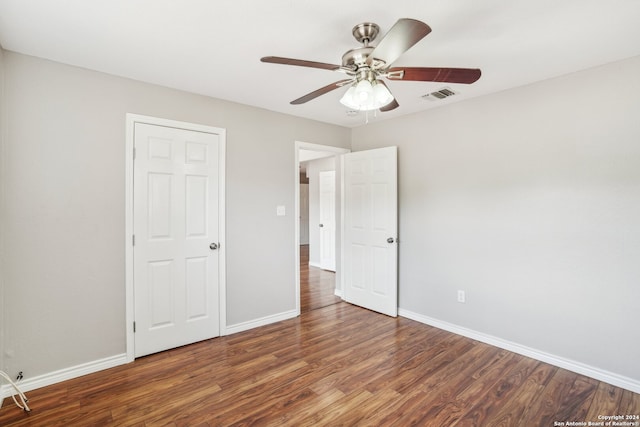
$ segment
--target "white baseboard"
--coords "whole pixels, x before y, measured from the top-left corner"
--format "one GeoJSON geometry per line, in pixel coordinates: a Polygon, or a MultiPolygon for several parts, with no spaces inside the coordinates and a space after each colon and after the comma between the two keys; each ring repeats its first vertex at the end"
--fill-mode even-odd
{"type": "MultiPolygon", "coordinates": [[[[121,365],[126,363],[126,354],[121,354],[63,369],[31,378],[27,378],[18,384],[21,391],[26,392],[67,380],[121,365]]],[[[0,398],[8,397],[14,394],[13,388],[8,383],[0,388],[0,398]]]]}
{"type": "Polygon", "coordinates": [[[229,326],[228,324],[224,331],[221,332],[222,335],[229,335],[244,331],[258,327],[297,317],[299,313],[295,310],[280,313],[249,321],[236,324],[229,326]]]}
{"type": "Polygon", "coordinates": [[[307,264],[311,267],[320,268],[322,268],[320,264],[315,262],[311,262],[311,261],[307,264]]]}
{"type": "Polygon", "coordinates": [[[496,337],[443,321],[402,309],[399,309],[399,315],[419,322],[482,342],[497,347],[562,368],[583,375],[602,381],[609,384],[629,390],[635,393],[640,393],[640,381],[587,365],[579,362],[554,355],[496,337]]]}
{"type": "Polygon", "coordinates": [[[335,288],[334,295],[340,298],[345,299],[343,298],[343,294],[342,290],[336,289],[335,288]]]}

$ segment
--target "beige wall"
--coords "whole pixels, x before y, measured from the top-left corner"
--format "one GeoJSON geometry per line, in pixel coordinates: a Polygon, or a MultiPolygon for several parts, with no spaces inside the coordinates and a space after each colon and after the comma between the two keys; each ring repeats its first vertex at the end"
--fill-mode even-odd
{"type": "Polygon", "coordinates": [[[399,286],[400,309],[445,322],[640,381],[640,335],[637,318],[640,298],[640,77],[640,56],[628,60],[413,115],[353,129],[352,146],[353,151],[390,145],[399,146],[399,193],[400,225],[399,286]],[[466,290],[467,304],[456,303],[456,290],[466,290]]]}
{"type": "Polygon", "coordinates": [[[23,370],[27,378],[125,353],[124,229],[125,225],[125,113],[134,113],[214,126],[227,129],[226,179],[227,257],[227,326],[295,310],[294,257],[294,140],[348,147],[351,139],[348,129],[120,78],[5,51],[4,64],[8,112],[5,167],[3,172],[5,245],[7,249],[2,267],[5,301],[3,308],[6,356],[3,361],[8,372],[23,370]],[[276,205],[286,205],[288,214],[284,217],[276,217],[276,205]]]}

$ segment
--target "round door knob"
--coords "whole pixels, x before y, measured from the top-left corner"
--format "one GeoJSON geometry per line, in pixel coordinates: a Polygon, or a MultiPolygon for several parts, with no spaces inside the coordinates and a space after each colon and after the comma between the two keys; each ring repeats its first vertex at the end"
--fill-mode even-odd
{"type": "Polygon", "coordinates": [[[390,237],[387,239],[388,244],[389,243],[390,244],[394,243],[394,238],[390,237]]]}
{"type": "Polygon", "coordinates": [[[211,243],[209,247],[210,247],[211,250],[215,250],[218,249],[218,244],[216,243],[211,243]]]}
{"type": "Polygon", "coordinates": [[[323,224],[319,224],[319,228],[320,226],[321,228],[325,226],[323,224]]]}

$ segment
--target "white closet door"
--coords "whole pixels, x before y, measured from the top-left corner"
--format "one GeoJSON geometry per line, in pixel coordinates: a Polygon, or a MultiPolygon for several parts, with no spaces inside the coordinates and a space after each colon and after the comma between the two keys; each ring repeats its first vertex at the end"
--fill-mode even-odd
{"type": "Polygon", "coordinates": [[[135,236],[134,257],[135,341],[135,357],[140,356],[218,336],[220,332],[219,314],[218,207],[219,135],[140,123],[136,123],[134,140],[136,156],[134,162],[134,230],[135,236]]]}

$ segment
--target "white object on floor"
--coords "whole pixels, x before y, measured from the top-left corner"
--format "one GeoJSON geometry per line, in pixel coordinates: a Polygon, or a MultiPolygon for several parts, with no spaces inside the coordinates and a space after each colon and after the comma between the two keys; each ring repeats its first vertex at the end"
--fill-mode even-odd
{"type": "Polygon", "coordinates": [[[14,402],[17,406],[25,411],[30,412],[31,410],[27,404],[28,400],[26,396],[11,379],[4,371],[0,371],[0,375],[8,381],[15,390],[21,401],[22,405],[16,400],[15,393],[12,397],[14,402]]]}

